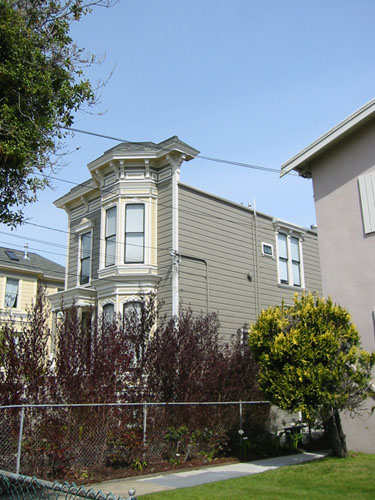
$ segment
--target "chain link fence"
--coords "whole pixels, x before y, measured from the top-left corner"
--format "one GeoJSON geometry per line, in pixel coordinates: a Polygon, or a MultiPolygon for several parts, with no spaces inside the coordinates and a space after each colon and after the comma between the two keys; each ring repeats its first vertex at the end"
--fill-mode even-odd
{"type": "Polygon", "coordinates": [[[238,438],[238,430],[244,428],[261,432],[267,430],[269,425],[269,402],[162,403],[81,405],[32,405],[0,407],[0,469],[34,476],[59,478],[67,469],[102,465],[107,466],[126,466],[133,463],[161,459],[180,459],[184,461],[195,456],[198,452],[212,457],[227,446],[232,436],[238,438]]]}
{"type": "Polygon", "coordinates": [[[79,500],[83,498],[93,500],[138,500],[133,496],[134,490],[129,490],[129,496],[125,499],[121,497],[117,497],[110,493],[106,494],[101,491],[97,492],[91,488],[89,489],[66,482],[62,483],[45,481],[37,478],[23,475],[15,474],[0,470],[0,498],[12,500],[39,500],[43,499],[54,500],[79,500]]]}

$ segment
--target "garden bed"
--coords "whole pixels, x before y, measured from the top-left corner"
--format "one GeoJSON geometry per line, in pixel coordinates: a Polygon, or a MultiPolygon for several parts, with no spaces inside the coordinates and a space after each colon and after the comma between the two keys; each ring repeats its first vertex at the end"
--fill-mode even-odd
{"type": "Polygon", "coordinates": [[[68,472],[63,478],[58,478],[59,483],[64,481],[73,482],[78,485],[92,484],[115,479],[119,479],[166,472],[180,471],[186,469],[190,470],[196,468],[207,466],[219,465],[231,463],[237,463],[240,461],[235,457],[218,457],[209,462],[205,457],[196,457],[185,462],[177,463],[172,463],[167,460],[152,461],[146,464],[139,463],[128,467],[120,467],[98,466],[87,467],[68,472]]]}

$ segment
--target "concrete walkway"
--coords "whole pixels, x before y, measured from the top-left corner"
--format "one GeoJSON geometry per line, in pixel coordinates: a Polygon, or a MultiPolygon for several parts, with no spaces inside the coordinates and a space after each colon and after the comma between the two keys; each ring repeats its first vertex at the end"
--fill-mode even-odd
{"type": "Polygon", "coordinates": [[[135,489],[137,497],[145,494],[192,486],[250,475],[289,465],[295,465],[322,458],[329,454],[323,451],[315,453],[303,453],[244,463],[233,463],[226,465],[208,466],[193,470],[184,470],[180,472],[172,472],[152,475],[142,476],[110,481],[89,485],[96,491],[100,490],[105,493],[111,492],[113,495],[127,498],[129,489],[135,489]]]}

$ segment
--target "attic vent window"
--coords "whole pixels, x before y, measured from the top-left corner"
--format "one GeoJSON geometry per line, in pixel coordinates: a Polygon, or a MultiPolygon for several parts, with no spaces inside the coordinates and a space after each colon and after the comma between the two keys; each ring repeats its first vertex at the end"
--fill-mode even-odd
{"type": "Polygon", "coordinates": [[[273,257],[273,246],[269,244],[265,243],[262,243],[262,254],[266,256],[273,257]]]}
{"type": "Polygon", "coordinates": [[[19,261],[20,260],[17,256],[14,251],[10,250],[6,250],[5,252],[11,260],[15,261],[19,261]]]}

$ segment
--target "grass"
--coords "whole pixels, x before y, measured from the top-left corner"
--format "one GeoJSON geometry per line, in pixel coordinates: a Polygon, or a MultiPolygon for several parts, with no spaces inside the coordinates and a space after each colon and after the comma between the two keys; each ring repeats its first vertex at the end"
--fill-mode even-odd
{"type": "Polygon", "coordinates": [[[347,459],[339,459],[330,457],[300,465],[290,466],[254,475],[188,488],[168,491],[141,496],[142,500],[174,500],[223,500],[227,499],[236,500],[254,499],[259,500],[335,500],[339,499],[362,500],[368,500],[375,497],[375,455],[356,453],[351,453],[347,459]]]}

